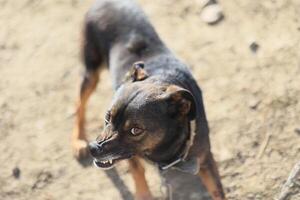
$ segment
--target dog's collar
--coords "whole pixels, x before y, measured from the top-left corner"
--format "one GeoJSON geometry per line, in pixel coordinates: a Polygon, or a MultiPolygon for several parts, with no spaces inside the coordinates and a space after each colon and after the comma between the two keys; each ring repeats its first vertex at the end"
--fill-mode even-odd
{"type": "Polygon", "coordinates": [[[195,127],[195,120],[194,120],[189,124],[191,124],[190,133],[189,139],[186,142],[186,144],[184,149],[177,159],[168,164],[159,164],[159,169],[162,171],[166,170],[170,168],[176,168],[182,171],[189,172],[193,174],[194,174],[198,173],[199,169],[200,169],[198,161],[196,158],[192,158],[188,159],[187,160],[188,154],[194,142],[195,134],[196,136],[195,127]]]}

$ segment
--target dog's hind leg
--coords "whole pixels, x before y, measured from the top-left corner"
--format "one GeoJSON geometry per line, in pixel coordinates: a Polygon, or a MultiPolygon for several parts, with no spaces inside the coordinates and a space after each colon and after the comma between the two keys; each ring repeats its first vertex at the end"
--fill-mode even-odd
{"type": "Polygon", "coordinates": [[[205,157],[204,160],[205,161],[201,163],[200,168],[199,175],[203,183],[211,196],[213,200],[226,200],[225,196],[220,179],[220,178],[215,161],[210,151],[205,157]]]}
{"type": "Polygon", "coordinates": [[[136,200],[152,200],[153,198],[150,192],[147,182],[145,178],[145,170],[140,161],[137,157],[134,157],[129,160],[129,165],[130,171],[133,177],[135,184],[136,192],[135,196],[136,200]]]}
{"type": "Polygon", "coordinates": [[[82,159],[88,156],[87,139],[85,133],[85,117],[86,105],[90,96],[95,89],[99,80],[99,74],[101,66],[103,63],[103,56],[96,46],[95,47],[95,42],[92,37],[91,27],[87,25],[84,34],[84,39],[82,51],[82,55],[85,66],[85,70],[83,78],[81,83],[79,96],[77,104],[76,115],[76,119],[74,128],[72,136],[72,147],[74,155],[77,159],[82,159]]]}

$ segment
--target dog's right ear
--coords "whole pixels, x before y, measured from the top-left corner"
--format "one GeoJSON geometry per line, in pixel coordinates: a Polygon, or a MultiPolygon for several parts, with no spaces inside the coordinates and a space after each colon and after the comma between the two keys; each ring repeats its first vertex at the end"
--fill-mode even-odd
{"type": "Polygon", "coordinates": [[[144,62],[140,61],[138,61],[133,64],[132,68],[126,76],[125,81],[130,81],[134,82],[137,81],[141,81],[147,78],[148,76],[148,75],[145,69],[144,68],[144,62]]]}
{"type": "Polygon", "coordinates": [[[192,94],[187,90],[178,86],[174,85],[169,85],[166,89],[165,93],[159,97],[169,104],[168,105],[168,111],[170,115],[175,116],[186,116],[191,120],[193,120],[196,116],[196,105],[195,100],[192,94]]]}

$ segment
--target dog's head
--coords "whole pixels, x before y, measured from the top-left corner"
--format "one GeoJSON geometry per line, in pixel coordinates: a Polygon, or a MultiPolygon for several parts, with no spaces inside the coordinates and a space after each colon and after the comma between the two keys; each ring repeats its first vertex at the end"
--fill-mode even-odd
{"type": "Polygon", "coordinates": [[[89,148],[97,166],[103,168],[109,168],[113,166],[116,161],[128,158],[135,155],[144,156],[155,162],[167,162],[173,159],[183,147],[189,134],[189,121],[195,117],[195,103],[192,94],[188,91],[178,86],[167,84],[162,84],[152,80],[148,79],[142,63],[136,63],[133,68],[130,75],[131,80],[127,80],[117,91],[114,97],[112,104],[105,117],[105,127],[103,132],[96,141],[90,143],[89,148]]]}

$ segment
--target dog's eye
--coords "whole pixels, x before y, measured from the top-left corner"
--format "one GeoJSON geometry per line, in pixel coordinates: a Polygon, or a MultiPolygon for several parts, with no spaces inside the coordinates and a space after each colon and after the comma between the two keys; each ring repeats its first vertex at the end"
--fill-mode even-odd
{"type": "Polygon", "coordinates": [[[135,127],[131,129],[130,132],[133,136],[137,136],[143,133],[144,131],[144,130],[140,128],[135,127]]]}

